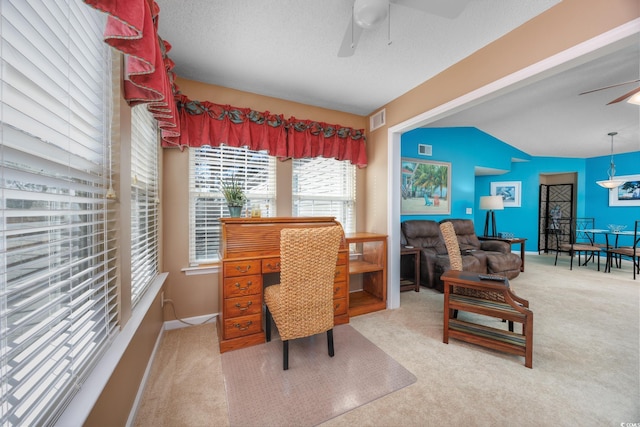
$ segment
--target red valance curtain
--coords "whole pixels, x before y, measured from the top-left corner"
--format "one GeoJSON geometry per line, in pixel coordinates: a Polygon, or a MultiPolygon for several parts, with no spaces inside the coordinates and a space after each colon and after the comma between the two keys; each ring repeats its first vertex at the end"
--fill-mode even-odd
{"type": "Polygon", "coordinates": [[[84,0],[85,3],[108,14],[104,36],[105,42],[127,55],[125,68],[124,85],[125,100],[132,106],[142,103],[148,103],[148,109],[158,121],[164,143],[177,144],[180,129],[174,97],[175,85],[174,86],[173,62],[165,55],[170,49],[170,45],[162,40],[157,33],[159,8],[154,0],[84,0]]]}
{"type": "Polygon", "coordinates": [[[310,158],[317,157],[334,158],[338,160],[348,160],[353,164],[361,168],[367,166],[367,162],[364,130],[358,130],[335,125],[307,120],[300,120],[292,116],[288,120],[287,149],[287,156],[293,158],[310,158]]]}
{"type": "Polygon", "coordinates": [[[253,150],[267,150],[271,155],[283,158],[287,157],[286,136],[286,123],[282,115],[278,115],[267,112],[260,112],[246,108],[241,108],[224,105],[220,105],[205,101],[193,101],[182,95],[177,95],[176,99],[181,125],[180,146],[198,147],[204,145],[218,146],[224,144],[236,147],[246,146],[253,150]]]}
{"type": "Polygon", "coordinates": [[[361,168],[367,165],[364,130],[359,130],[307,120],[299,120],[294,117],[286,119],[279,115],[226,105],[220,105],[205,101],[193,101],[182,95],[177,95],[176,99],[181,125],[180,146],[198,147],[204,145],[218,146],[224,144],[237,147],[244,146],[254,150],[267,150],[270,155],[282,158],[310,158],[317,157],[334,158],[338,160],[347,160],[361,168]]]}

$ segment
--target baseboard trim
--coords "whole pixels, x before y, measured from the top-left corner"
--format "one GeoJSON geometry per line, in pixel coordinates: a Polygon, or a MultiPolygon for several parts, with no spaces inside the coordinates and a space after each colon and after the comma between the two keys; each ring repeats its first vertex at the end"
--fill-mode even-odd
{"type": "Polygon", "coordinates": [[[216,323],[219,313],[210,314],[198,316],[182,319],[183,321],[178,320],[164,321],[164,329],[169,330],[178,329],[190,326],[195,326],[207,323],[216,323]]]}

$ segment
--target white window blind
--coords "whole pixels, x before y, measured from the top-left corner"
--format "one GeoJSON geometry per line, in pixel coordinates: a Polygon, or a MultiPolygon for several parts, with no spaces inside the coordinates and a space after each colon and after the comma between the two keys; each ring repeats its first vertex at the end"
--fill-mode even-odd
{"type": "Polygon", "coordinates": [[[293,163],[292,195],[293,199],[293,215],[297,217],[308,216],[333,216],[341,223],[345,232],[355,232],[355,197],[356,175],[355,166],[347,161],[339,161],[334,159],[318,157],[319,158],[295,159],[293,163]]]}
{"type": "Polygon", "coordinates": [[[260,205],[262,217],[275,216],[276,188],[276,159],[265,152],[226,146],[190,148],[190,170],[189,174],[190,196],[190,263],[194,265],[210,262],[217,260],[220,240],[220,227],[219,218],[229,216],[226,202],[220,190],[221,180],[228,180],[232,177],[241,183],[246,193],[248,200],[243,213],[253,205],[260,205]]]}
{"type": "Polygon", "coordinates": [[[112,232],[115,215],[105,197],[108,182],[107,145],[111,73],[109,49],[103,42],[104,17],[78,0],[2,0],[1,7],[0,157],[0,425],[48,425],[55,419],[82,383],[111,338],[117,326],[115,242],[112,232]]]}
{"type": "Polygon", "coordinates": [[[158,229],[159,225],[158,164],[158,151],[159,143],[157,122],[144,104],[132,108],[131,178],[131,289],[132,307],[136,304],[157,275],[158,271],[158,229]]]}

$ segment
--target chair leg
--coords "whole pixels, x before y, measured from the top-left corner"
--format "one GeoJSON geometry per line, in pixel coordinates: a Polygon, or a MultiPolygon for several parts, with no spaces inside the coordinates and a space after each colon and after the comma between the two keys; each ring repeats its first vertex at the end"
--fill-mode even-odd
{"type": "Polygon", "coordinates": [[[572,268],[574,253],[572,252],[568,253],[570,254],[570,270],[572,270],[572,268]]]}
{"type": "Polygon", "coordinates": [[[266,341],[269,342],[271,341],[271,326],[272,318],[271,314],[267,305],[265,304],[266,311],[265,314],[266,323],[265,326],[266,341]]]}
{"type": "Polygon", "coordinates": [[[333,329],[329,329],[327,332],[328,352],[328,353],[330,357],[334,357],[334,348],[333,333],[333,329]]]}
{"type": "Polygon", "coordinates": [[[289,344],[288,340],[284,341],[283,342],[283,370],[288,370],[288,362],[289,358],[288,349],[289,349],[288,342],[289,344]]]}

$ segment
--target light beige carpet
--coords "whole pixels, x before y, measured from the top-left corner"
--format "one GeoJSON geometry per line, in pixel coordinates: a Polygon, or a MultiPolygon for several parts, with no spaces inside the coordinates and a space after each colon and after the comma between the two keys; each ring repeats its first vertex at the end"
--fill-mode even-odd
{"type": "MultiPolygon", "coordinates": [[[[417,377],[415,383],[338,416],[322,424],[326,426],[521,426],[525,427],[579,425],[588,427],[613,426],[640,421],[640,279],[633,281],[630,262],[610,273],[598,272],[594,265],[569,269],[569,258],[564,254],[553,267],[554,256],[527,255],[526,271],[510,282],[517,294],[529,300],[534,316],[533,370],[523,367],[523,358],[502,353],[452,339],[449,344],[442,344],[443,301],[442,294],[424,288],[418,293],[411,291],[401,293],[401,307],[351,318],[350,325],[417,377]]],[[[136,427],[187,426],[192,427],[229,425],[228,409],[215,328],[213,323],[166,332],[157,354],[147,386],[137,412],[136,427]]],[[[344,394],[341,399],[348,400],[351,396],[344,394]]]]}
{"type": "Polygon", "coordinates": [[[231,426],[313,426],[414,383],[417,378],[349,325],[339,325],[334,328],[335,357],[328,357],[326,333],[294,340],[289,342],[289,370],[282,371],[282,342],[278,339],[265,344],[222,354],[221,358],[231,426]]]}

